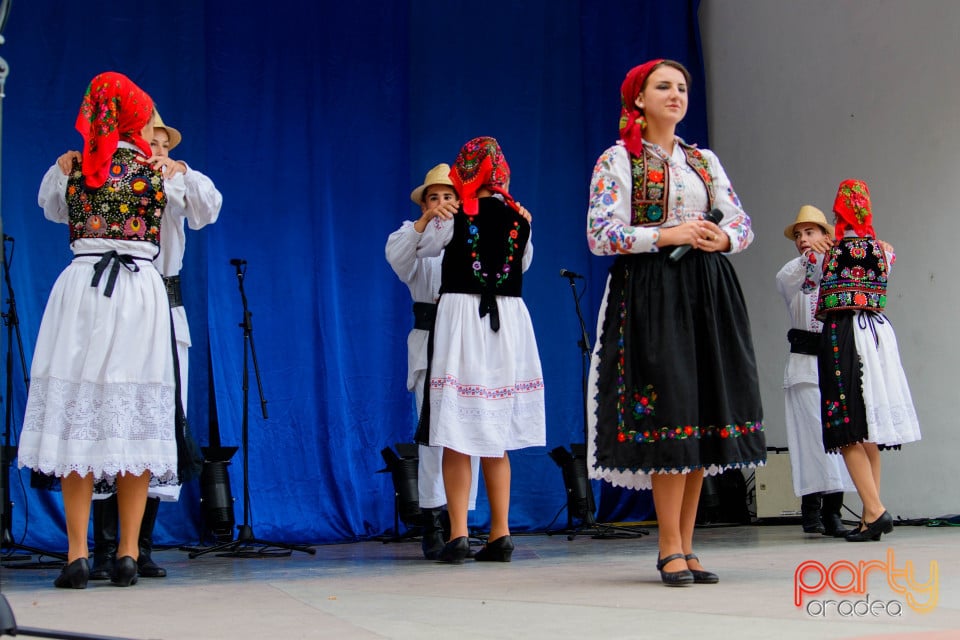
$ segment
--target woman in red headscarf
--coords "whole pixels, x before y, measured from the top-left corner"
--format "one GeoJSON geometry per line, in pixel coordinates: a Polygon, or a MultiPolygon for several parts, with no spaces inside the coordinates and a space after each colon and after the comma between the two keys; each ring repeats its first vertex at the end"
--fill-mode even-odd
{"type": "Polygon", "coordinates": [[[125,587],[137,581],[138,534],[150,484],[177,484],[178,470],[178,443],[184,435],[178,417],[170,311],[163,280],[152,262],[158,251],[162,216],[167,202],[161,174],[148,163],[154,108],[151,98],[124,75],[110,71],[94,77],[86,91],[75,126],[84,140],[82,161],[66,176],[55,163],[44,177],[38,199],[47,219],[68,222],[73,259],[54,283],[41,323],[31,370],[31,381],[19,450],[19,465],[61,481],[68,539],[67,564],[55,582],[56,587],[85,588],[89,574],[87,540],[90,506],[94,485],[115,487],[119,504],[120,536],[112,583],[125,587]]]}
{"type": "Polygon", "coordinates": [[[459,564],[469,555],[467,509],[471,478],[470,456],[480,457],[491,513],[491,526],[487,544],[475,556],[476,561],[510,561],[514,547],[508,525],[511,472],[507,451],[545,444],[545,408],[542,370],[531,319],[522,297],[522,279],[533,258],[530,223],[509,193],[510,170],[496,139],[480,136],[463,145],[449,176],[461,198],[461,210],[450,219],[433,218],[424,232],[417,247],[419,256],[437,256],[443,250],[442,277],[429,372],[429,402],[424,403],[418,439],[422,444],[444,447],[442,467],[452,535],[442,551],[441,560],[459,564]]]}
{"type": "Polygon", "coordinates": [[[864,181],[850,179],[840,183],[834,204],[836,243],[824,259],[817,305],[817,317],[825,324],[820,338],[818,361],[823,441],[827,453],[841,453],[863,505],[862,523],[845,537],[851,542],[874,541],[893,530],[893,520],[880,499],[880,448],[894,448],[920,439],[919,424],[899,355],[896,337],[890,321],[883,313],[887,300],[888,273],[895,259],[892,246],[875,238],[869,189],[864,181]]]}
{"type": "Polygon", "coordinates": [[[747,310],[735,272],[725,256],[745,249],[753,239],[751,224],[715,154],[687,144],[675,132],[688,107],[689,73],[678,61],[654,59],[629,71],[622,85],[621,139],[600,156],[592,176],[586,239],[593,254],[615,256],[599,316],[589,383],[588,450],[591,477],[633,489],[652,489],[659,530],[658,569],[666,586],[718,582],[718,575],[704,570],[693,550],[693,532],[704,475],[764,464],[766,453],[758,380],[747,310]]]}

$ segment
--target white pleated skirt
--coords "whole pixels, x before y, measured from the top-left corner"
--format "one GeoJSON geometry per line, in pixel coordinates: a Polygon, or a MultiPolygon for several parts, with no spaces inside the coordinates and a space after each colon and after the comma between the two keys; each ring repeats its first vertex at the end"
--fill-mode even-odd
{"type": "Polygon", "coordinates": [[[884,315],[882,321],[862,322],[854,321],[854,335],[856,347],[861,364],[863,398],[867,416],[868,442],[892,446],[921,440],[919,423],[899,354],[897,339],[891,323],[884,315]]]}
{"type": "Polygon", "coordinates": [[[442,296],[438,306],[430,380],[430,445],[447,447],[464,454],[483,457],[501,457],[505,451],[546,445],[545,405],[542,369],[531,319],[522,297],[497,297],[500,327],[496,333],[491,329],[489,316],[479,317],[480,295],[448,293],[442,296]]]}
{"type": "Polygon", "coordinates": [[[175,390],[169,305],[161,277],[151,261],[156,248],[144,242],[79,240],[71,245],[76,256],[54,283],[42,320],[31,367],[31,381],[18,451],[19,465],[59,477],[75,472],[110,482],[119,473],[139,475],[149,470],[156,481],[168,483],[177,479],[177,450],[175,436],[175,390]],[[99,257],[82,256],[111,250],[138,257],[136,272],[121,264],[111,298],[104,295],[110,270],[104,273],[97,287],[90,286],[99,257]]]}

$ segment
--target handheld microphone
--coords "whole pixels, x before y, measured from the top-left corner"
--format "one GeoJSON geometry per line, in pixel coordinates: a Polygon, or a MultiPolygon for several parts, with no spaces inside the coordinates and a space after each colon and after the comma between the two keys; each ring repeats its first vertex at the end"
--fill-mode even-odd
{"type": "MultiPolygon", "coordinates": [[[[675,262],[679,261],[692,247],[692,245],[682,245],[677,247],[670,253],[669,257],[670,261],[675,262]]],[[[715,208],[704,215],[703,219],[718,224],[722,220],[723,214],[721,210],[715,208]]]]}
{"type": "Polygon", "coordinates": [[[560,273],[561,277],[565,277],[569,279],[584,279],[584,276],[575,272],[569,271],[565,269],[561,268],[560,273]]]}
{"type": "Polygon", "coordinates": [[[236,266],[240,266],[246,264],[247,261],[242,259],[231,259],[229,264],[236,266]]]}

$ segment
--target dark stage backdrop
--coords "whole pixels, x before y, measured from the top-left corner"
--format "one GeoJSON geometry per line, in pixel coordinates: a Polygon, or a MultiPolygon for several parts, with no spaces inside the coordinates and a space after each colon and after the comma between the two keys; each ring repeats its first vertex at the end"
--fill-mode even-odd
{"type": "MultiPolygon", "coordinates": [[[[51,284],[70,259],[66,227],[45,221],[35,199],[40,178],[61,152],[81,146],[73,125],[83,92],[95,73],[114,69],[130,76],[153,96],[164,119],[185,136],[173,155],[211,177],[225,197],[219,222],[188,236],[184,293],[192,331],[189,420],[201,444],[207,444],[212,382],[222,444],[241,444],[243,343],[241,299],[231,257],[248,260],[245,284],[268,419],[263,419],[256,378],[251,377],[249,409],[250,520],[258,537],[282,541],[339,542],[379,535],[393,526],[392,484],[379,453],[382,447],[412,440],[414,401],[404,387],[411,300],[383,257],[386,238],[402,221],[418,214],[407,195],[433,164],[452,161],[463,141],[482,134],[497,137],[513,170],[512,192],[533,214],[535,256],[523,293],[535,324],[546,380],[548,447],[511,453],[513,472],[512,527],[518,532],[545,529],[566,501],[562,480],[547,451],[583,440],[579,330],[569,283],[558,275],[561,267],[588,275],[582,303],[591,340],[609,261],[589,255],[584,238],[589,179],[595,158],[617,138],[620,84],[628,68],[655,56],[685,61],[696,78],[682,136],[706,145],[705,93],[697,23],[697,2],[537,0],[483,3],[456,0],[416,0],[366,3],[277,0],[268,3],[187,0],[125,7],[111,2],[15,1],[0,52],[10,65],[3,108],[2,220],[4,232],[14,237],[11,270],[27,367],[51,284]]],[[[12,471],[13,539],[44,548],[65,549],[60,495],[30,490],[28,472],[12,471]]],[[[179,504],[163,504],[156,536],[159,545],[197,541],[200,531],[199,485],[192,483],[179,504]]],[[[650,511],[649,493],[621,493],[596,485],[601,521],[645,517],[650,511]]],[[[11,440],[20,433],[26,392],[14,339],[11,440]]],[[[244,519],[240,452],[229,466],[238,524],[244,519]]],[[[470,523],[483,528],[489,520],[484,498],[470,523]]]]}

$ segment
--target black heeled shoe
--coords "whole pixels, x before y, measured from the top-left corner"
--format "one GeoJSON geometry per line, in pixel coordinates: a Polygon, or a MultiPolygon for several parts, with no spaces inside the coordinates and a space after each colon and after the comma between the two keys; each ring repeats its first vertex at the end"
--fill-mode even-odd
{"type": "Polygon", "coordinates": [[[130,556],[124,556],[116,559],[113,571],[110,579],[112,584],[123,587],[132,586],[136,584],[138,579],[138,568],[137,561],[130,556]]]}
{"type": "MultiPolygon", "coordinates": [[[[719,582],[719,578],[717,574],[709,571],[689,569],[689,570],[693,576],[693,582],[697,584],[715,584],[719,582]]],[[[695,560],[699,561],[699,558],[694,554],[688,554],[683,557],[688,561],[695,560]]]]}
{"type": "Polygon", "coordinates": [[[89,577],[89,567],[87,558],[79,558],[64,566],[60,574],[55,580],[54,585],[58,588],[86,589],[89,577]]]}
{"type": "Polygon", "coordinates": [[[504,535],[492,542],[488,541],[487,544],[476,553],[474,559],[478,561],[510,562],[515,547],[510,535],[504,535]]]}
{"type": "Polygon", "coordinates": [[[890,533],[893,529],[893,517],[885,510],[878,519],[871,523],[864,523],[856,530],[847,535],[845,539],[851,542],[879,541],[883,533],[890,533]]]}
{"type": "Polygon", "coordinates": [[[454,539],[445,544],[440,554],[439,561],[452,564],[462,564],[469,553],[469,539],[465,535],[454,539]]]}
{"type": "Polygon", "coordinates": [[[660,573],[663,584],[667,586],[676,587],[687,586],[693,584],[695,579],[693,573],[688,569],[671,572],[664,571],[662,567],[674,560],[681,559],[685,559],[683,554],[678,553],[670,555],[657,561],[656,568],[660,573]]]}

